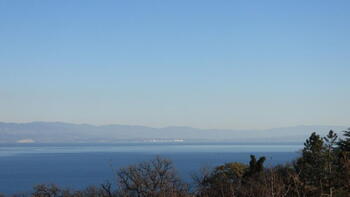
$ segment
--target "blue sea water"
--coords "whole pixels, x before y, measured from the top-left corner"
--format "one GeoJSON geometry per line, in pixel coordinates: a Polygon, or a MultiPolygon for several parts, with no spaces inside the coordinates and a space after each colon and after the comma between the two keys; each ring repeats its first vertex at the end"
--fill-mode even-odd
{"type": "Polygon", "coordinates": [[[161,156],[172,160],[177,170],[182,178],[187,181],[191,181],[191,174],[198,172],[201,167],[213,167],[228,162],[234,161],[248,163],[250,154],[267,157],[266,165],[270,166],[291,161],[299,155],[298,151],[303,147],[301,145],[255,144],[231,144],[207,143],[203,144],[197,143],[190,144],[180,143],[125,143],[123,144],[80,144],[76,145],[62,144],[29,144],[24,145],[14,144],[0,145],[0,193],[11,194],[23,192],[30,192],[34,185],[44,183],[53,183],[66,188],[79,189],[84,188],[90,185],[97,185],[109,181],[115,184],[115,173],[118,168],[146,160],[152,159],[156,156],[161,156]]]}

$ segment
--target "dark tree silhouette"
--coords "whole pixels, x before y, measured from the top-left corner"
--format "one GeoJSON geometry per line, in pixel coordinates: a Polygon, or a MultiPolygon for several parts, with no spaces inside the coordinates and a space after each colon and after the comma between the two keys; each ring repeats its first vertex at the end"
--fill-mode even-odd
{"type": "Polygon", "coordinates": [[[154,159],[149,161],[134,165],[129,166],[125,168],[121,168],[117,174],[121,191],[123,196],[132,197],[163,197],[170,196],[168,197],[186,196],[187,192],[187,186],[180,179],[176,173],[175,168],[170,160],[160,158],[159,156],[154,159]]]}
{"type": "Polygon", "coordinates": [[[343,131],[343,135],[345,138],[340,140],[338,144],[339,144],[339,147],[341,151],[343,151],[350,152],[350,128],[346,129],[348,130],[343,131]]]}
{"type": "Polygon", "coordinates": [[[259,175],[262,171],[263,173],[264,167],[264,163],[266,159],[265,157],[260,157],[257,161],[255,155],[250,155],[251,161],[250,159],[248,171],[245,173],[244,177],[251,177],[257,175],[259,175]]]}

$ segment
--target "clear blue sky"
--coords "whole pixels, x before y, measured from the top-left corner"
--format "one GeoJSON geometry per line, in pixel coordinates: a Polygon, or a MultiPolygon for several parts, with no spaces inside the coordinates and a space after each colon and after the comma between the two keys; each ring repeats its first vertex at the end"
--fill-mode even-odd
{"type": "Polygon", "coordinates": [[[350,1],[322,1],[318,0],[282,1],[252,1],[160,0],[102,1],[78,0],[72,1],[0,0],[0,121],[16,122],[37,121],[62,121],[78,123],[107,124],[129,124],[159,127],[172,125],[205,128],[266,128],[299,125],[350,125],[350,1]]]}

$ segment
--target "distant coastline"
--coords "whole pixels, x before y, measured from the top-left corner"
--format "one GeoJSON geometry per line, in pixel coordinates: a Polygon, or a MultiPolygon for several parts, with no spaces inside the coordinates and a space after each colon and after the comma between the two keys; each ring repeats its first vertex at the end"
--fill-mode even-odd
{"type": "Polygon", "coordinates": [[[284,144],[297,144],[302,143],[305,138],[315,131],[321,134],[325,134],[332,129],[336,132],[340,132],[346,129],[346,126],[298,126],[260,130],[233,130],[211,129],[200,129],[188,127],[172,127],[156,128],[141,126],[119,125],[106,125],[98,126],[86,124],[77,124],[57,122],[40,122],[18,123],[8,123],[0,122],[0,133],[1,137],[0,144],[9,143],[17,143],[19,144],[34,143],[101,143],[105,144],[112,143],[191,143],[215,143],[260,144],[273,144],[277,143],[284,144]]]}

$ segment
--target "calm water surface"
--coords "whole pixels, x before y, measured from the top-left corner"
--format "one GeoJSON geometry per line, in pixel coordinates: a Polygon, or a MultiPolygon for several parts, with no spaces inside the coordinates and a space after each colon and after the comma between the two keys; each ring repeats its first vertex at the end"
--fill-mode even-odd
{"type": "Polygon", "coordinates": [[[43,144],[7,145],[0,145],[0,193],[11,194],[18,192],[30,192],[33,185],[43,183],[54,183],[64,187],[80,189],[90,185],[100,184],[108,180],[115,183],[114,171],[119,168],[134,163],[150,159],[158,155],[171,159],[180,174],[185,180],[190,181],[190,174],[197,172],[202,167],[212,167],[227,162],[237,161],[246,163],[249,162],[249,155],[253,154],[267,157],[267,165],[274,165],[290,161],[296,158],[303,145],[278,145],[236,144],[184,144],[162,143],[158,144],[142,143],[132,143],[128,144],[84,144],[78,145],[56,144],[47,145],[43,144]]]}

